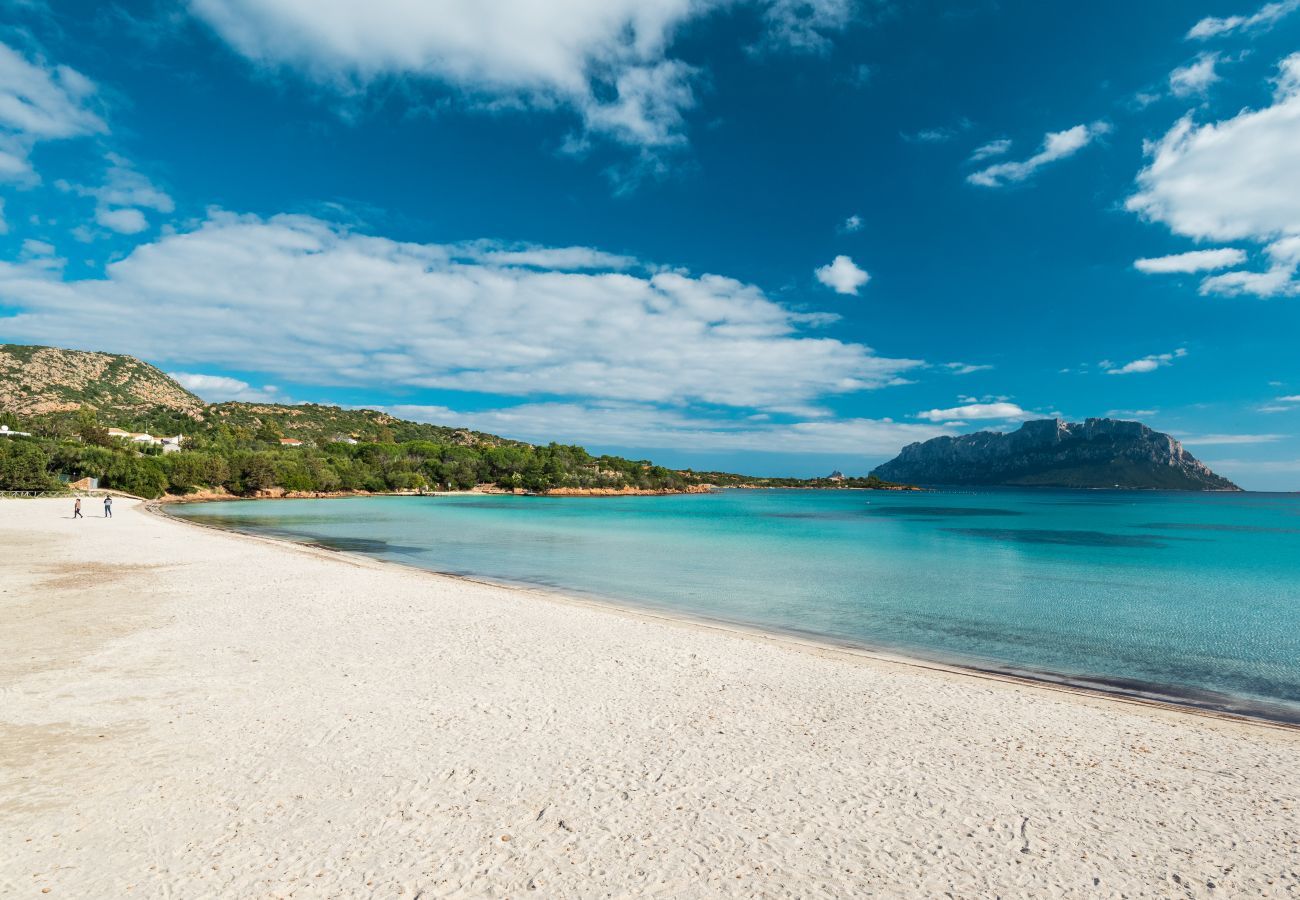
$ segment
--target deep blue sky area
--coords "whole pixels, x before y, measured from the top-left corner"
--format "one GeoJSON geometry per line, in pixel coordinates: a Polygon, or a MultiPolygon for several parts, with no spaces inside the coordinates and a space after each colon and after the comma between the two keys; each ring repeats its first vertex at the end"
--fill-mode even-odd
{"type": "Polygon", "coordinates": [[[1054,415],[1135,417],[1182,439],[1193,453],[1248,488],[1300,490],[1300,0],[1067,4],[882,0],[590,0],[481,2],[196,0],[188,4],[0,2],[0,339],[132,353],[158,364],[204,397],[359,404],[532,440],[561,440],[678,464],[773,473],[864,472],[907,442],[1054,415]]]}

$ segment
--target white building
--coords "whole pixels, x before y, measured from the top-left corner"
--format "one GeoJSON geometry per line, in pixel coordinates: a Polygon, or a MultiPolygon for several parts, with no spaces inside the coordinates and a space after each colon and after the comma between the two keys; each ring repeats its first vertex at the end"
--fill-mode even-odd
{"type": "Polygon", "coordinates": [[[161,446],[164,453],[176,452],[180,450],[183,436],[179,435],[172,437],[155,437],[147,433],[141,433],[129,432],[119,428],[112,427],[107,430],[109,437],[118,438],[136,445],[161,446]]]}
{"type": "Polygon", "coordinates": [[[12,430],[6,425],[0,425],[0,437],[23,436],[31,436],[30,433],[12,430]]]}

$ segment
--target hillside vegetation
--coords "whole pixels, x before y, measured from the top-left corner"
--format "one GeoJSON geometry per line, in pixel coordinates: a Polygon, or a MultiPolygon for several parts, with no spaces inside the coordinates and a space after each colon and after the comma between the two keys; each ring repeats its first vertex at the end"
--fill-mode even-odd
{"type": "Polygon", "coordinates": [[[591,454],[578,445],[534,445],[468,429],[407,421],[382,412],[312,404],[290,405],[231,402],[207,405],[157,368],[127,356],[0,344],[0,423],[32,436],[0,438],[0,490],[50,490],[89,476],[99,479],[100,486],[150,498],[204,492],[246,497],[320,493],[487,489],[547,493],[677,492],[702,490],[711,485],[758,487],[893,487],[876,479],[754,479],[727,473],[676,471],[642,460],[591,454]],[[110,427],[159,437],[183,435],[181,452],[164,453],[160,446],[135,444],[108,434],[110,427]]]}

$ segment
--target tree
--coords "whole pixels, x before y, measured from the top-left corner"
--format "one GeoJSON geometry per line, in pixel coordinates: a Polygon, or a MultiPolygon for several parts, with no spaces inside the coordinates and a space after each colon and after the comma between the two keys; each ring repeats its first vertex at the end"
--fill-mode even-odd
{"type": "Polygon", "coordinates": [[[107,429],[100,424],[94,409],[83,405],[78,411],[76,419],[75,432],[85,444],[108,447],[112,445],[107,429]]]}
{"type": "Polygon", "coordinates": [[[46,490],[55,489],[59,486],[57,480],[51,477],[48,470],[50,459],[47,453],[35,442],[20,438],[0,438],[0,490],[46,490]]]}

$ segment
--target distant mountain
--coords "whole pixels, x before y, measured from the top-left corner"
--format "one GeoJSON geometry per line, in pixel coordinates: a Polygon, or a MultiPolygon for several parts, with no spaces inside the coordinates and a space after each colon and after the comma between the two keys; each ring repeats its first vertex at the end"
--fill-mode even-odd
{"type": "Polygon", "coordinates": [[[940,437],[906,446],[895,459],[873,470],[872,475],[885,480],[934,485],[1030,486],[1186,490],[1241,490],[1194,458],[1176,439],[1137,422],[1091,417],[1082,423],[1068,423],[1058,419],[1029,421],[1012,433],[983,432],[955,437],[940,437]]]}
{"type": "Polygon", "coordinates": [[[203,401],[158,369],[133,357],[38,346],[0,344],[0,408],[23,416],[73,411],[85,405],[97,410],[128,412],[159,408],[190,415],[200,414],[204,407],[203,401]]]}

